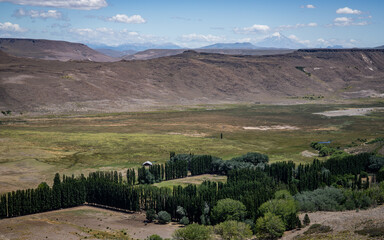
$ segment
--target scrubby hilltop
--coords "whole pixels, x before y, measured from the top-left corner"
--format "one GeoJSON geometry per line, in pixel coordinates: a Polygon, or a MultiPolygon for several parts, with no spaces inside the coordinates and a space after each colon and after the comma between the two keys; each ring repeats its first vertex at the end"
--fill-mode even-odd
{"type": "Polygon", "coordinates": [[[117,61],[118,59],[104,55],[103,54],[92,49],[83,44],[78,43],[74,43],[62,41],[45,40],[35,39],[24,39],[4,38],[0,38],[0,50],[5,52],[12,56],[32,58],[51,60],[58,60],[62,61],[75,60],[85,60],[99,62],[106,62],[117,61]]]}
{"type": "Polygon", "coordinates": [[[151,106],[208,103],[269,102],[281,102],[290,99],[302,99],[307,95],[323,96],[322,100],[372,96],[381,96],[384,90],[384,50],[342,49],[344,50],[302,50],[283,55],[263,56],[240,56],[202,53],[187,51],[178,55],[142,61],[123,61],[111,63],[46,61],[33,59],[14,58],[2,54],[0,62],[0,88],[1,96],[0,107],[4,109],[36,111],[123,111],[151,106]]]}

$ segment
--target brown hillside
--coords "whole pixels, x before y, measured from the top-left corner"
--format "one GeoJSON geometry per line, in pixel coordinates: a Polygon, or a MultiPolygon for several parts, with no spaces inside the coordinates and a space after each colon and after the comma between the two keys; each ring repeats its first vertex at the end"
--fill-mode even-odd
{"type": "Polygon", "coordinates": [[[324,100],[369,96],[378,96],[384,92],[384,50],[328,50],[298,51],[290,54],[267,56],[238,56],[202,53],[187,51],[179,55],[143,61],[125,61],[110,63],[102,63],[71,61],[65,62],[15,58],[0,54],[0,109],[10,109],[16,111],[51,111],[55,112],[72,111],[124,111],[151,106],[208,103],[264,102],[281,102],[293,97],[300,97],[310,94],[325,96],[324,100]]]}
{"type": "Polygon", "coordinates": [[[69,60],[85,60],[99,62],[109,62],[115,61],[119,60],[105,55],[90,48],[83,44],[60,41],[29,39],[0,38],[0,50],[5,52],[12,56],[52,60],[68,61],[69,60]]]}

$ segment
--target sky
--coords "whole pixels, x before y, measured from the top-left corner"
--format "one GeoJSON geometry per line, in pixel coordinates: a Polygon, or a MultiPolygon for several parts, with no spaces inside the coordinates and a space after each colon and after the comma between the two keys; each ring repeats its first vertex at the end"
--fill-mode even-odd
{"type": "Polygon", "coordinates": [[[345,47],[372,47],[384,45],[384,0],[231,0],[74,0],[0,0],[0,38],[26,38],[60,40],[90,44],[102,44],[112,46],[133,43],[149,43],[158,44],[173,43],[183,47],[195,48],[216,43],[250,42],[256,45],[265,38],[279,33],[308,47],[324,47],[336,45],[341,45],[345,47]]]}

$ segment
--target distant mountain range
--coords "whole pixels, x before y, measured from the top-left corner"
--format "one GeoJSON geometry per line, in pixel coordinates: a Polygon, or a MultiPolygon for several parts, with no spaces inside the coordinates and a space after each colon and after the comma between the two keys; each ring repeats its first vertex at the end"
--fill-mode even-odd
{"type": "Polygon", "coordinates": [[[242,42],[244,43],[218,43],[199,48],[200,49],[259,49],[261,48],[254,45],[252,43],[246,42],[242,42]]]}
{"type": "MultiPolygon", "coordinates": [[[[222,48],[224,49],[212,48],[213,49],[207,48],[201,48],[192,50],[199,53],[212,53],[228,55],[251,55],[255,56],[270,55],[275,55],[282,54],[291,53],[295,50],[287,49],[232,49],[228,49],[222,48]]],[[[189,49],[149,49],[147,50],[138,52],[134,54],[124,56],[123,59],[128,60],[145,60],[163,57],[171,56],[183,53],[189,49]]]]}
{"type": "Polygon", "coordinates": [[[107,49],[117,51],[125,51],[129,50],[139,52],[137,51],[142,51],[150,49],[181,49],[181,47],[175,44],[171,43],[158,44],[150,43],[128,43],[130,44],[126,44],[115,46],[102,45],[90,44],[86,44],[90,47],[96,50],[101,49],[107,49]]]}
{"type": "MultiPolygon", "coordinates": [[[[211,53],[233,54],[248,55],[260,55],[260,52],[244,51],[237,51],[240,50],[281,50],[306,48],[306,46],[279,33],[275,33],[255,45],[249,42],[223,43],[218,43],[193,49],[194,50],[200,52],[208,52],[207,49],[211,53]],[[227,52],[226,50],[238,50],[236,51],[231,51],[227,52]],[[218,50],[224,50],[222,51],[216,51],[218,50]]],[[[114,57],[122,57],[125,59],[142,59],[145,57],[150,55],[159,57],[172,55],[181,53],[182,51],[186,50],[175,44],[169,43],[159,45],[150,43],[145,43],[139,44],[134,43],[117,46],[95,45],[88,45],[92,48],[104,54],[114,57]],[[128,49],[132,53],[122,54],[117,52],[127,51],[128,49]],[[140,56],[137,55],[138,52],[140,56]]]]}
{"type": "MultiPolygon", "coordinates": [[[[122,59],[129,60],[143,60],[176,55],[181,53],[189,49],[170,43],[163,44],[143,43],[134,43],[117,46],[95,45],[90,45],[90,47],[80,43],[74,43],[61,41],[30,39],[0,38],[0,49],[10,55],[20,57],[36,58],[48,60],[58,60],[62,61],[75,60],[85,60],[99,62],[107,62],[118,61],[122,59]]],[[[301,48],[305,48],[305,46],[292,39],[288,38],[281,34],[275,33],[255,45],[249,42],[235,43],[217,43],[192,50],[202,53],[215,53],[231,55],[269,55],[284,54],[292,52],[296,49],[301,48]],[[280,48],[275,47],[280,46],[280,48]]],[[[326,47],[329,49],[343,49],[342,45],[335,45],[326,47]]],[[[383,49],[384,46],[380,46],[375,49],[383,49]]]]}

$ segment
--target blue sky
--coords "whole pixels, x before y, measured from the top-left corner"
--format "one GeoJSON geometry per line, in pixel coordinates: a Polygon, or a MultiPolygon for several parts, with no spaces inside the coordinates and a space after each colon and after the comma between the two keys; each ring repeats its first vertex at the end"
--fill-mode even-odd
{"type": "Polygon", "coordinates": [[[0,37],[33,38],[59,40],[96,44],[104,44],[113,46],[129,43],[174,43],[184,47],[198,47],[219,42],[251,42],[255,44],[259,41],[278,32],[309,47],[325,47],[331,45],[342,45],[346,47],[372,47],[384,44],[384,0],[245,0],[110,0],[0,0],[0,37]]]}

